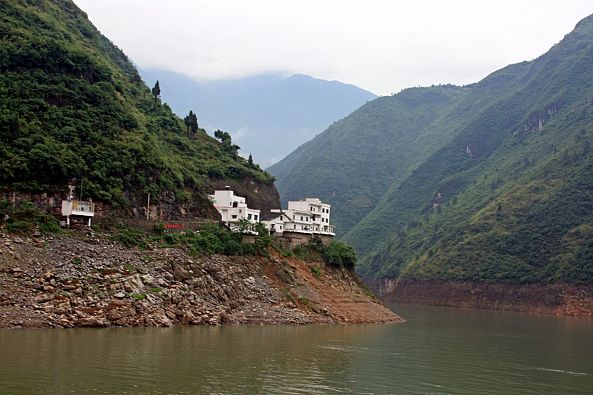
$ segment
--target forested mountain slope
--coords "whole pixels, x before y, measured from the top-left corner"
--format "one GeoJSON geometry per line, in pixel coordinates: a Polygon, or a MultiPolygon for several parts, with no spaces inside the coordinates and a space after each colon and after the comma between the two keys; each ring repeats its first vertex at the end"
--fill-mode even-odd
{"type": "Polygon", "coordinates": [[[593,153],[591,142],[593,133],[593,15],[580,22],[574,31],[536,60],[511,65],[493,73],[480,82],[463,87],[443,86],[406,90],[394,96],[376,99],[336,124],[270,169],[278,179],[278,187],[284,200],[315,194],[334,204],[333,214],[343,238],[354,245],[363,259],[358,268],[367,279],[398,279],[528,282],[593,282],[593,153]],[[412,93],[415,99],[406,106],[412,93]]]}
{"type": "Polygon", "coordinates": [[[332,221],[337,227],[336,232],[342,235],[374,208],[382,194],[394,183],[401,181],[415,164],[441,146],[447,131],[433,129],[429,127],[468,93],[466,89],[450,86],[408,89],[395,96],[379,98],[365,105],[347,117],[335,123],[322,133],[296,150],[269,170],[277,179],[276,185],[284,201],[302,198],[306,196],[316,196],[332,204],[332,221]]]}
{"type": "Polygon", "coordinates": [[[593,18],[588,17],[577,25],[576,29],[544,55],[533,61],[507,67],[473,86],[472,90],[488,90],[493,81],[512,77],[514,81],[478,111],[458,114],[468,119],[467,123],[451,141],[425,160],[405,181],[391,189],[376,209],[347,235],[346,239],[354,242],[365,255],[361,271],[369,277],[432,279],[518,282],[593,281],[593,175],[593,158],[590,144],[593,134],[593,18]]]}
{"type": "Polygon", "coordinates": [[[85,195],[113,205],[126,206],[133,195],[151,193],[155,202],[161,199],[180,202],[205,198],[206,186],[214,180],[223,178],[241,181],[249,177],[271,186],[271,178],[256,166],[239,157],[231,141],[220,142],[210,137],[202,130],[188,131],[186,125],[144,85],[137,71],[122,51],[116,47],[91,24],[84,13],[71,0],[39,1],[8,0],[0,3],[0,183],[3,189],[35,193],[42,192],[66,191],[65,184],[84,181],[85,195]]]}

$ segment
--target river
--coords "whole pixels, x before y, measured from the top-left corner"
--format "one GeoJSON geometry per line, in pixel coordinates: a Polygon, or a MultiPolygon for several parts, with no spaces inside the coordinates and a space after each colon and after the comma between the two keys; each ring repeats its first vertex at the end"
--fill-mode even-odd
{"type": "Polygon", "coordinates": [[[0,394],[45,393],[108,393],[131,394],[243,393],[250,394],[268,393],[453,394],[593,394],[593,320],[516,313],[403,305],[391,305],[392,309],[407,319],[406,323],[383,325],[321,326],[213,327],[74,329],[47,330],[39,329],[0,330],[0,394]]]}

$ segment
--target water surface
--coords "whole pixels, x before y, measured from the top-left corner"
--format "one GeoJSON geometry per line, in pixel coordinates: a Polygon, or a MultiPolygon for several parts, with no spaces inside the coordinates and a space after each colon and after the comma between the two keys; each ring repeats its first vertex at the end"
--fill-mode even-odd
{"type": "Polygon", "coordinates": [[[593,320],[475,310],[393,305],[393,309],[408,320],[402,324],[378,325],[279,327],[211,327],[79,329],[57,330],[0,330],[0,394],[37,393],[118,393],[122,394],[245,393],[251,394],[264,393],[471,394],[593,394],[593,320]]]}

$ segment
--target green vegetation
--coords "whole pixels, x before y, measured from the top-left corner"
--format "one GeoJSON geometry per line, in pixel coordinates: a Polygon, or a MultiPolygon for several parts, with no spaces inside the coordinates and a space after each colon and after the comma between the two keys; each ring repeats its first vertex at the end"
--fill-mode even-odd
{"type": "Polygon", "coordinates": [[[312,274],[316,277],[319,278],[321,276],[322,272],[321,268],[317,266],[312,266],[310,269],[312,274]]]}
{"type": "Polygon", "coordinates": [[[0,200],[0,224],[9,232],[14,232],[29,233],[36,229],[45,233],[59,233],[61,229],[58,222],[55,218],[44,211],[35,207],[33,203],[27,201],[19,202],[13,205],[9,200],[0,200]]]}
{"type": "MultiPolygon", "coordinates": [[[[325,246],[319,238],[313,238],[309,243],[297,246],[291,251],[285,254],[307,261],[317,261],[322,260],[328,265],[336,267],[343,267],[349,270],[354,270],[357,260],[356,252],[353,247],[344,242],[334,240],[325,246]]],[[[311,270],[315,274],[320,268],[312,266],[311,270]]],[[[319,271],[319,275],[322,273],[319,271]]]]}
{"type": "Polygon", "coordinates": [[[233,232],[217,224],[208,224],[203,226],[197,231],[189,230],[177,233],[167,233],[160,231],[149,233],[140,229],[119,225],[116,229],[113,239],[127,247],[137,247],[145,249],[150,246],[173,247],[187,248],[194,255],[210,255],[214,254],[231,255],[259,255],[268,256],[268,248],[273,244],[273,238],[265,232],[255,238],[255,243],[243,243],[241,233],[233,232]]]}
{"type": "Polygon", "coordinates": [[[589,17],[561,42],[535,61],[513,65],[495,73],[471,87],[478,95],[503,81],[499,95],[479,112],[458,114],[468,119],[467,125],[446,145],[428,158],[401,184],[389,190],[378,207],[346,236],[364,256],[360,271],[366,276],[515,282],[593,282],[587,229],[593,222],[593,155],[589,142],[593,136],[593,112],[590,105],[593,92],[589,77],[593,67],[592,51],[593,18],[589,17]]]}
{"type": "Polygon", "coordinates": [[[375,277],[514,282],[593,282],[593,148],[593,85],[590,77],[593,72],[593,15],[579,23],[574,31],[548,52],[533,61],[516,64],[497,71],[478,83],[461,88],[445,86],[406,90],[394,96],[377,99],[333,126],[270,170],[278,177],[283,198],[296,198],[295,193],[314,194],[318,185],[328,185],[320,197],[333,203],[332,219],[347,229],[340,229],[343,240],[353,245],[361,257],[357,270],[366,277],[375,277]],[[407,108],[403,105],[414,98],[415,102],[407,108]]]}
{"type": "Polygon", "coordinates": [[[121,225],[117,227],[117,231],[115,234],[114,239],[123,245],[129,248],[136,247],[147,248],[146,235],[142,230],[135,228],[121,225]]]}
{"type": "Polygon", "coordinates": [[[323,258],[326,263],[332,266],[340,267],[344,267],[348,269],[353,270],[355,267],[357,259],[356,253],[353,247],[341,241],[332,241],[331,243],[323,248],[322,253],[323,258]]]}
{"type": "Polygon", "coordinates": [[[127,296],[136,300],[140,301],[146,299],[146,294],[140,293],[127,293],[127,296]]]}
{"type": "Polygon", "coordinates": [[[437,150],[444,142],[448,132],[438,128],[430,128],[431,124],[467,94],[467,89],[451,86],[442,86],[433,88],[409,89],[394,97],[382,97],[366,104],[313,139],[300,147],[284,159],[268,169],[276,178],[276,184],[284,203],[288,200],[297,200],[307,196],[314,196],[332,204],[332,223],[336,225],[337,236],[343,235],[373,209],[378,204],[381,195],[390,185],[401,181],[421,159],[437,150]]]}
{"type": "Polygon", "coordinates": [[[0,182],[3,189],[31,192],[63,191],[69,182],[84,183],[84,195],[116,205],[127,205],[134,194],[152,193],[153,201],[163,198],[182,200],[189,196],[205,199],[204,188],[209,178],[241,179],[249,177],[268,183],[273,179],[238,155],[237,148],[229,141],[218,142],[198,127],[195,114],[185,123],[174,115],[167,104],[161,103],[159,83],[151,90],[145,86],[133,65],[121,51],[97,30],[71,0],[25,2],[9,0],[0,4],[0,182]]]}

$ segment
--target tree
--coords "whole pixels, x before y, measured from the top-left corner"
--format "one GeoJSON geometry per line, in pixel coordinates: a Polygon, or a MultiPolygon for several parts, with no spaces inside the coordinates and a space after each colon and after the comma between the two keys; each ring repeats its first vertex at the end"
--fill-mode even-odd
{"type": "Polygon", "coordinates": [[[253,166],[254,165],[252,156],[250,153],[248,159],[248,164],[249,166],[253,166]]]}
{"type": "Polygon", "coordinates": [[[155,99],[155,101],[157,100],[160,95],[161,91],[160,88],[159,81],[157,80],[154,87],[152,88],[151,92],[155,99]]]}
{"type": "Polygon", "coordinates": [[[221,141],[222,151],[230,155],[236,157],[238,154],[238,150],[241,148],[237,145],[232,144],[232,139],[229,133],[219,130],[215,130],[214,136],[221,141]]]}
{"type": "Polygon", "coordinates": [[[191,109],[189,113],[184,119],[184,122],[187,128],[187,131],[188,137],[193,138],[198,129],[198,125],[197,116],[191,109]]]}

